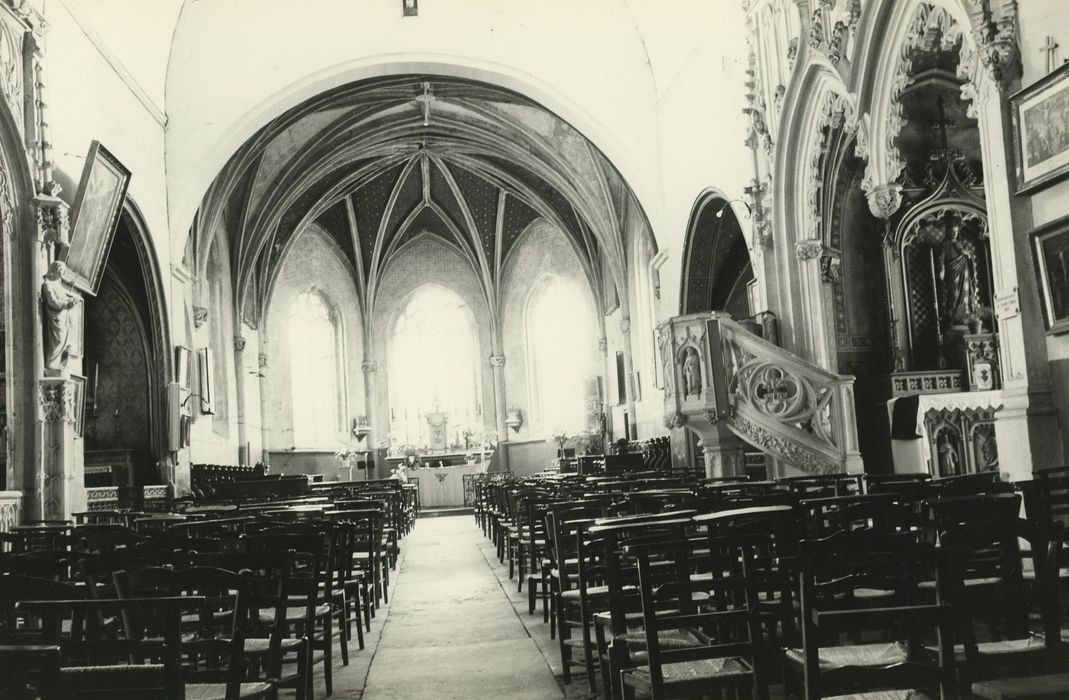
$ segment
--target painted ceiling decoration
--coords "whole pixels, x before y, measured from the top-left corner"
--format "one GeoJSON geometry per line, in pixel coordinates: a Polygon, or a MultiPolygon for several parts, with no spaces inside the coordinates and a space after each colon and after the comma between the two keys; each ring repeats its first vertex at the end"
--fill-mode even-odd
{"type": "Polygon", "coordinates": [[[268,123],[231,158],[206,193],[194,223],[192,252],[202,273],[214,235],[227,234],[239,311],[252,326],[258,322],[281,264],[298,234],[314,224],[329,235],[351,264],[366,315],[373,310],[377,288],[390,261],[409,242],[423,233],[437,236],[465,258],[480,279],[490,309],[498,309],[502,271],[522,232],[537,218],[545,219],[567,234],[600,302],[605,282],[624,290],[626,235],[653,235],[634,195],[610,162],[574,128],[537,104],[517,94],[481,83],[425,76],[406,76],[367,81],[342,87],[311,99],[268,123]]]}

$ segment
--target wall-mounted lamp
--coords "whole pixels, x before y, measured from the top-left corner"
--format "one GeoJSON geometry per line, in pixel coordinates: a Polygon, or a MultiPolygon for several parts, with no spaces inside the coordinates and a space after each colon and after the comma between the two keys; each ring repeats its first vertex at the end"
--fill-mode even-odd
{"type": "Polygon", "coordinates": [[[363,441],[371,431],[371,428],[367,416],[360,416],[353,419],[352,430],[352,434],[356,437],[358,441],[363,441]]]}
{"type": "Polygon", "coordinates": [[[748,219],[752,217],[753,210],[748,203],[742,199],[738,198],[735,198],[724,203],[714,214],[715,218],[720,219],[724,216],[724,211],[730,207],[734,203],[742,204],[746,210],[746,218],[748,219]]]}
{"type": "Polygon", "coordinates": [[[512,408],[507,410],[507,417],[504,423],[516,433],[522,426],[524,421],[521,410],[518,408],[512,408]]]}

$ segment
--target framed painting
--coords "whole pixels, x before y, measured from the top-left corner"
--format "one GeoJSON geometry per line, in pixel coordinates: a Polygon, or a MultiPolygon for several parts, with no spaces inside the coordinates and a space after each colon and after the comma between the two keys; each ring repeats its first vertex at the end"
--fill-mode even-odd
{"type": "Polygon", "coordinates": [[[1026,193],[1051,184],[1069,175],[1069,62],[1056,69],[1035,83],[1019,91],[1010,98],[1014,130],[1017,190],[1018,194],[1026,193]]]}
{"type": "Polygon", "coordinates": [[[174,347],[175,355],[175,375],[174,380],[182,387],[190,390],[191,352],[190,348],[179,345],[174,347]]]}
{"type": "Polygon", "coordinates": [[[78,289],[94,297],[97,293],[124,201],[131,174],[120,162],[97,141],[93,141],[90,146],[71,214],[70,241],[64,256],[70,282],[78,289]]]}
{"type": "Polygon", "coordinates": [[[1046,327],[1050,334],[1069,333],[1069,217],[1064,217],[1037,228],[1031,235],[1034,260],[1046,327]]]}
{"type": "Polygon", "coordinates": [[[76,436],[81,437],[84,433],[84,423],[86,400],[86,378],[83,376],[72,374],[70,378],[73,389],[74,431],[76,436]]]}

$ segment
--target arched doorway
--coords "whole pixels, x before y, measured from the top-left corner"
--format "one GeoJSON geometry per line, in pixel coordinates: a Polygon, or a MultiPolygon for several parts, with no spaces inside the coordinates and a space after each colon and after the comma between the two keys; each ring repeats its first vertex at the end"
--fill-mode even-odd
{"type": "Polygon", "coordinates": [[[158,264],[150,239],[134,206],[128,202],[119,221],[99,292],[85,301],[85,345],[84,368],[88,384],[84,431],[87,486],[102,486],[111,478],[116,485],[140,485],[164,483],[172,479],[167,458],[165,387],[171,375],[170,351],[158,264]],[[102,468],[120,464],[128,465],[121,475],[102,468]]]}
{"type": "Polygon", "coordinates": [[[684,250],[680,313],[687,314],[713,310],[726,311],[734,318],[746,318],[756,311],[750,308],[749,285],[755,278],[747,246],[734,210],[725,198],[713,192],[707,192],[700,197],[693,208],[684,250]]]}
{"type": "MultiPolygon", "coordinates": [[[[681,279],[680,314],[688,314],[712,311],[726,311],[735,319],[750,318],[757,311],[751,307],[750,290],[755,277],[748,249],[737,217],[730,201],[717,192],[709,190],[700,196],[692,209],[683,255],[683,273],[681,279]]],[[[699,436],[693,431],[677,428],[673,432],[673,450],[678,458],[702,471],[705,467],[703,450],[698,446],[699,436]]]]}

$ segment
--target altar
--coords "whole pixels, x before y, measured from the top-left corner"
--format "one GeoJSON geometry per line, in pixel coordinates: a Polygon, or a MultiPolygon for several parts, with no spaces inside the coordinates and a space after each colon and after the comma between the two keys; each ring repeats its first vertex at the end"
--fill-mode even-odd
{"type": "Polygon", "coordinates": [[[464,475],[484,474],[488,466],[487,462],[472,464],[463,464],[454,466],[432,467],[425,467],[407,470],[408,477],[418,479],[420,504],[422,508],[435,507],[459,507],[464,505],[464,475]]]}

